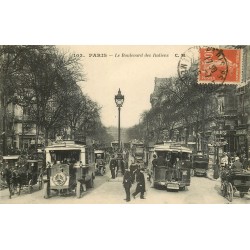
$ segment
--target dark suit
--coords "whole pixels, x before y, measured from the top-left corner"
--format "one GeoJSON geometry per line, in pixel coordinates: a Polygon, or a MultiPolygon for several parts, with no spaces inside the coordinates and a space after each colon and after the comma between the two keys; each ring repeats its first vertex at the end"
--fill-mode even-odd
{"type": "Polygon", "coordinates": [[[157,159],[155,159],[157,158],[153,159],[152,164],[153,168],[156,167],[157,167],[158,163],[157,159]]]}
{"type": "Polygon", "coordinates": [[[145,188],[145,178],[143,173],[141,172],[139,172],[137,176],[137,186],[135,192],[133,194],[134,198],[139,192],[140,194],[140,198],[144,198],[145,188]]]}
{"type": "Polygon", "coordinates": [[[129,170],[127,169],[126,169],[124,174],[123,181],[123,185],[125,189],[126,195],[126,200],[129,201],[130,201],[130,189],[132,185],[132,178],[129,170]]]}
{"type": "Polygon", "coordinates": [[[113,159],[110,160],[110,167],[112,178],[113,179],[115,179],[115,170],[117,166],[117,160],[113,158],[113,159]]]}
{"type": "Polygon", "coordinates": [[[242,169],[242,163],[241,162],[237,160],[237,161],[234,162],[232,166],[232,169],[236,171],[241,171],[242,169]]]}
{"type": "Polygon", "coordinates": [[[166,166],[167,165],[167,161],[162,157],[164,156],[160,156],[158,157],[156,162],[157,166],[166,166]]]}
{"type": "Polygon", "coordinates": [[[133,163],[130,165],[130,171],[132,178],[132,183],[134,183],[135,179],[136,172],[139,167],[137,164],[133,163]]]}

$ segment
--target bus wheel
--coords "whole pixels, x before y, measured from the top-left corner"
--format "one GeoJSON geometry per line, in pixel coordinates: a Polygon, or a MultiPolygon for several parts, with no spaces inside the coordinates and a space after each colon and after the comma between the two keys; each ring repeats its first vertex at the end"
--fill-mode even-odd
{"type": "Polygon", "coordinates": [[[44,189],[43,187],[44,193],[44,198],[47,199],[49,198],[49,187],[48,182],[45,182],[44,185],[44,189]]]}
{"type": "Polygon", "coordinates": [[[151,188],[155,188],[155,184],[153,180],[151,180],[150,185],[151,188]]]}
{"type": "Polygon", "coordinates": [[[94,183],[93,178],[92,176],[88,183],[88,188],[93,188],[94,187],[94,183]]]}
{"type": "Polygon", "coordinates": [[[76,190],[76,194],[77,198],[81,198],[81,192],[82,186],[81,188],[82,184],[78,181],[77,183],[76,190]]]}

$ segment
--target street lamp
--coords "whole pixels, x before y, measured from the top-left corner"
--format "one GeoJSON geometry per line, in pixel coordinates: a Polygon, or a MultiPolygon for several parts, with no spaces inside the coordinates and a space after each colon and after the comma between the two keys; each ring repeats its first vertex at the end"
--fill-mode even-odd
{"type": "Polygon", "coordinates": [[[120,88],[119,87],[118,93],[119,94],[115,95],[115,101],[116,105],[118,108],[118,148],[120,149],[121,142],[120,141],[120,111],[124,101],[124,95],[121,94],[120,88]]]}

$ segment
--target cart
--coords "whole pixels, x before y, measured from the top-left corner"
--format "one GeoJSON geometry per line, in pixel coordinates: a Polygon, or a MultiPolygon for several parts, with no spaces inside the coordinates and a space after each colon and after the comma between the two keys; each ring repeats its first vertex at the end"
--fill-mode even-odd
{"type": "Polygon", "coordinates": [[[243,198],[245,194],[247,194],[249,190],[250,186],[250,172],[245,170],[241,171],[237,171],[229,169],[230,170],[225,169],[221,174],[221,189],[222,195],[228,199],[228,201],[232,202],[233,198],[235,192],[239,192],[241,198],[243,198]]]}

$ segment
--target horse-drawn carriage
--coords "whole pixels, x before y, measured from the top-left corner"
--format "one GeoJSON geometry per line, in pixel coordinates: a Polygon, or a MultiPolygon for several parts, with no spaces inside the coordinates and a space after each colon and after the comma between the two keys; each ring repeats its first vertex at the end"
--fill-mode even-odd
{"type": "Polygon", "coordinates": [[[239,171],[230,169],[226,169],[221,172],[221,189],[222,195],[228,199],[228,201],[232,202],[234,194],[238,191],[241,198],[243,198],[245,194],[247,194],[249,190],[250,186],[250,172],[245,170],[239,171]]]}
{"type": "Polygon", "coordinates": [[[30,194],[33,190],[33,186],[37,184],[38,182],[39,186],[38,184],[39,191],[42,187],[42,171],[39,169],[37,160],[28,160],[19,155],[10,155],[6,156],[3,156],[3,166],[2,173],[1,173],[5,180],[10,193],[8,198],[11,198],[15,193],[20,196],[21,190],[27,189],[30,194]]]}

